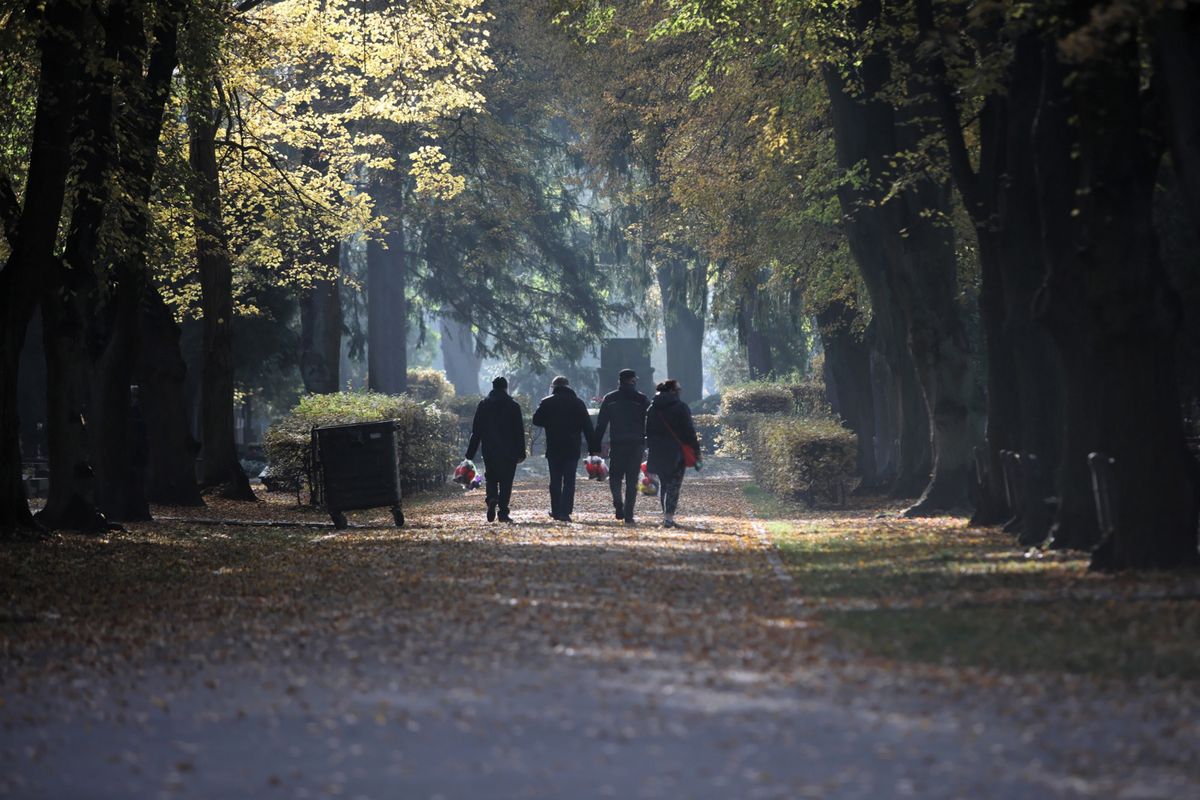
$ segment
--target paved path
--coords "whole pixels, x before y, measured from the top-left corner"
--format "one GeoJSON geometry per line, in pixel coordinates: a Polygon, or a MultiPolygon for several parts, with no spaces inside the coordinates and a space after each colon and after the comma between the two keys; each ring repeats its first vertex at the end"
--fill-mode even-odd
{"type": "Polygon", "coordinates": [[[141,587],[114,599],[73,588],[18,608],[0,630],[0,795],[34,798],[169,797],[561,798],[1198,797],[1196,716],[1143,688],[1072,686],[1066,695],[1018,680],[952,680],[941,673],[850,663],[831,648],[794,587],[782,580],[745,505],[736,471],[686,481],[679,530],[662,529],[644,501],[637,529],[626,529],[610,517],[606,487],[581,482],[576,525],[553,524],[545,515],[545,488],[530,474],[517,487],[514,526],[483,523],[480,493],[451,496],[413,510],[403,532],[384,527],[382,516],[363,515],[357,522],[382,526],[333,535],[301,531],[286,536],[250,530],[162,537],[149,525],[109,544],[122,558],[156,565],[141,587]],[[162,572],[163,552],[166,548],[180,572],[162,572]]]}

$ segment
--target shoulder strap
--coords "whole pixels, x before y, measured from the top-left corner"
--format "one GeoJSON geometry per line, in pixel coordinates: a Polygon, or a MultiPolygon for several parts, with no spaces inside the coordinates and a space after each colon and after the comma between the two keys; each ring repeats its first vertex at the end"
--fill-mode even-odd
{"type": "Polygon", "coordinates": [[[685,445],[684,444],[666,420],[661,411],[662,410],[655,410],[658,417],[671,436],[681,448],[685,445]]]}

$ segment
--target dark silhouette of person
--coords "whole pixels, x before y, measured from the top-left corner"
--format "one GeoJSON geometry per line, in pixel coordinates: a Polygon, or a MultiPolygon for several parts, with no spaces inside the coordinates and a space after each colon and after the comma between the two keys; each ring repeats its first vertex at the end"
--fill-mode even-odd
{"type": "Polygon", "coordinates": [[[546,430],[546,456],[550,479],[551,518],[570,523],[574,504],[576,475],[579,460],[581,456],[581,440],[586,440],[590,452],[598,451],[598,447],[594,442],[594,427],[585,404],[570,387],[567,377],[559,376],[552,379],[551,394],[541,400],[532,418],[532,424],[546,430]]]}
{"type": "Polygon", "coordinates": [[[634,509],[637,496],[641,462],[645,448],[645,419],[650,400],[636,389],[637,376],[633,369],[622,369],[619,374],[619,387],[603,397],[598,416],[595,440],[597,448],[610,426],[610,470],[609,479],[616,517],[629,525],[634,525],[634,509]]]}
{"type": "Polygon", "coordinates": [[[656,386],[657,393],[646,416],[646,436],[648,448],[647,468],[649,472],[658,476],[660,484],[659,495],[664,516],[663,527],[675,527],[674,517],[686,468],[681,443],[690,446],[698,459],[700,451],[699,443],[689,406],[680,399],[680,386],[677,380],[669,379],[656,386]]]}
{"type": "Polygon", "coordinates": [[[492,391],[477,407],[472,424],[472,433],[466,455],[467,460],[473,460],[481,444],[485,468],[487,521],[512,522],[509,507],[517,465],[525,460],[526,442],[521,406],[507,393],[508,381],[502,376],[494,379],[492,391]]]}

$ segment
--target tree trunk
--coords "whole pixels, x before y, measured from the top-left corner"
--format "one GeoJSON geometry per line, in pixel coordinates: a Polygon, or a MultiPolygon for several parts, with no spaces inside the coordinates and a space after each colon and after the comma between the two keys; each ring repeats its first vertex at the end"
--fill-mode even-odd
{"type": "Polygon", "coordinates": [[[117,150],[120,184],[119,245],[104,248],[115,287],[92,306],[90,328],[92,416],[98,421],[94,431],[98,506],[108,517],[123,520],[150,519],[146,490],[146,475],[149,445],[140,396],[135,396],[132,389],[142,344],[139,320],[144,294],[157,294],[150,285],[146,257],[150,227],[149,213],[165,106],[170,93],[171,77],[178,63],[177,51],[178,31],[185,1],[158,3],[152,44],[147,41],[141,5],[123,3],[111,26],[117,33],[121,112],[114,120],[121,145],[117,150]]]}
{"type": "Polygon", "coordinates": [[[1200,83],[1200,5],[1193,3],[1162,10],[1155,50],[1155,70],[1160,79],[1161,97],[1172,164],[1180,179],[1196,230],[1200,233],[1200,92],[1196,91],[1200,83]]]}
{"type": "Polygon", "coordinates": [[[102,348],[91,359],[91,404],[99,424],[93,432],[97,506],[108,518],[122,521],[149,520],[150,516],[145,487],[148,442],[139,396],[134,395],[131,386],[140,349],[138,319],[138,289],[135,275],[124,275],[101,311],[107,318],[102,337],[102,348]]]}
{"type": "MultiPolygon", "coordinates": [[[[867,166],[872,180],[862,187],[844,184],[839,187],[839,200],[846,215],[851,248],[871,295],[873,309],[893,302],[907,330],[907,341],[925,399],[931,432],[932,471],[921,498],[905,513],[911,516],[963,511],[969,508],[969,481],[972,468],[972,442],[968,423],[969,363],[966,334],[956,303],[956,262],[951,231],[929,219],[929,211],[949,212],[948,191],[928,177],[915,177],[895,196],[884,193],[896,154],[913,146],[925,134],[929,116],[923,108],[905,108],[903,118],[875,95],[888,83],[890,68],[886,56],[878,51],[867,56],[861,70],[862,92],[852,95],[841,74],[831,66],[824,70],[831,106],[839,164],[847,170],[867,166]]],[[[864,3],[856,9],[857,23],[865,31],[881,13],[879,3],[864,3]]]]}
{"type": "Polygon", "coordinates": [[[698,402],[703,396],[703,367],[702,360],[705,325],[704,315],[705,299],[696,304],[702,309],[698,314],[693,307],[697,288],[688,286],[695,278],[686,261],[675,257],[659,262],[656,272],[662,298],[668,377],[678,380],[681,386],[681,398],[686,402],[698,402]]]}
{"type": "MultiPolygon", "coordinates": [[[[103,301],[98,278],[101,231],[112,194],[110,190],[115,166],[114,94],[118,78],[119,58],[128,29],[111,21],[106,32],[93,16],[87,34],[102,39],[101,51],[91,55],[101,59],[101,66],[88,72],[80,117],[75,122],[76,150],[71,215],[62,259],[52,259],[42,277],[43,336],[47,357],[48,441],[50,464],[50,486],[46,504],[37,519],[48,528],[90,531],[106,530],[108,524],[96,505],[95,443],[89,441],[89,431],[101,431],[105,424],[89,394],[89,323],[94,305],[103,301]]],[[[118,3],[109,12],[119,17],[125,6],[118,3]]]]}
{"type": "Polygon", "coordinates": [[[311,287],[305,290],[300,300],[301,318],[301,374],[307,392],[316,394],[333,393],[339,391],[339,370],[341,349],[342,311],[340,296],[340,278],[338,272],[340,260],[340,241],[326,245],[323,265],[326,276],[314,280],[311,287]]]}
{"type": "Polygon", "coordinates": [[[373,239],[367,243],[368,382],[369,390],[389,394],[400,394],[407,391],[407,343],[408,321],[406,294],[407,263],[406,244],[401,221],[394,220],[395,229],[387,235],[386,246],[373,239]]]}
{"type": "Polygon", "coordinates": [[[1003,523],[1011,517],[1006,495],[1000,451],[1017,449],[1020,426],[1019,401],[1013,343],[1006,328],[1003,270],[997,254],[998,238],[989,231],[978,231],[981,284],[979,303],[986,351],[987,418],[983,457],[986,471],[979,476],[975,513],[971,519],[971,525],[991,525],[1003,523]]]}
{"type": "Polygon", "coordinates": [[[204,504],[196,481],[195,460],[199,446],[192,437],[185,391],[187,367],[180,351],[180,330],[165,302],[154,287],[145,286],[138,318],[142,345],[139,369],[140,402],[146,437],[146,494],[149,501],[165,505],[200,506],[204,504]]]}
{"type": "Polygon", "coordinates": [[[462,397],[480,394],[479,373],[483,360],[475,354],[474,338],[469,326],[451,318],[443,316],[440,321],[441,345],[444,367],[449,381],[454,385],[456,393],[462,397]]]}
{"type": "MultiPolygon", "coordinates": [[[[1197,547],[1197,470],[1185,447],[1174,372],[1174,342],[1182,309],[1160,263],[1152,217],[1152,196],[1160,155],[1157,143],[1145,135],[1137,40],[1115,43],[1068,82],[1043,93],[1043,107],[1053,124],[1055,115],[1067,115],[1068,123],[1039,133],[1038,151],[1042,196],[1043,231],[1060,230],[1047,249],[1049,272],[1038,308],[1057,345],[1065,368],[1068,432],[1065,454],[1072,470],[1094,450],[1116,460],[1110,498],[1115,525],[1093,553],[1092,567],[1103,570],[1194,567],[1200,563],[1197,547]],[[1058,182],[1065,176],[1076,178],[1064,185],[1058,182]]],[[[1061,77],[1057,47],[1047,45],[1048,76],[1061,77]]],[[[1079,19],[1086,19],[1087,5],[1080,5],[1079,19]]]]}
{"type": "Polygon", "coordinates": [[[761,314],[762,293],[756,286],[754,291],[748,296],[743,295],[739,300],[739,312],[738,327],[739,339],[746,349],[749,376],[751,380],[761,380],[770,376],[774,370],[770,342],[762,332],[758,320],[761,314]]]}
{"type": "Polygon", "coordinates": [[[41,67],[25,194],[10,254],[4,269],[0,271],[0,346],[0,536],[11,537],[24,535],[39,529],[29,510],[22,479],[17,393],[20,356],[30,319],[37,304],[38,288],[43,272],[49,268],[59,228],[70,164],[71,123],[75,116],[77,88],[81,73],[78,39],[82,29],[84,3],[67,0],[49,0],[44,8],[45,28],[39,43],[41,67]]]}
{"type": "Polygon", "coordinates": [[[235,435],[233,339],[232,265],[222,219],[218,169],[215,147],[218,117],[214,104],[212,84],[203,69],[198,69],[189,88],[189,160],[194,174],[193,211],[196,228],[196,245],[201,287],[201,305],[203,317],[203,357],[201,398],[203,487],[220,487],[222,495],[234,499],[251,500],[255,497],[237,457],[235,435]]]}
{"type": "Polygon", "coordinates": [[[826,369],[830,379],[827,383],[836,390],[838,401],[838,411],[847,425],[856,433],[858,446],[858,463],[860,483],[855,493],[862,493],[880,488],[879,477],[875,459],[875,409],[871,383],[870,350],[866,342],[857,336],[851,327],[856,313],[844,304],[835,302],[826,307],[818,316],[818,324],[824,348],[826,369]]]}

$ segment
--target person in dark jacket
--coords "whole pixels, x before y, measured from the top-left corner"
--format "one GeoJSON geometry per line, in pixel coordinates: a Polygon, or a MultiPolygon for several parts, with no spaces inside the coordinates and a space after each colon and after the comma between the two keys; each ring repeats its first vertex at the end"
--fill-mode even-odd
{"type": "Polygon", "coordinates": [[[634,525],[634,507],[637,496],[640,468],[645,446],[644,430],[649,398],[636,390],[637,374],[631,369],[623,369],[619,374],[619,388],[605,396],[600,407],[596,430],[595,443],[598,448],[605,433],[610,427],[610,470],[609,479],[616,517],[629,525],[634,525]]]}
{"type": "Polygon", "coordinates": [[[491,393],[477,406],[472,425],[472,433],[466,456],[467,460],[473,460],[481,444],[485,468],[487,520],[491,522],[498,518],[501,522],[512,522],[509,505],[517,465],[526,459],[526,443],[522,412],[519,405],[507,392],[508,384],[506,378],[498,377],[493,380],[491,393]]]}
{"type": "Polygon", "coordinates": [[[541,400],[532,418],[532,424],[544,428],[546,433],[546,456],[550,477],[551,518],[569,523],[574,503],[576,474],[581,453],[581,439],[586,440],[590,452],[599,449],[593,444],[594,428],[586,405],[570,387],[567,377],[559,376],[553,379],[550,395],[541,400]]]}
{"type": "MultiPolygon", "coordinates": [[[[698,460],[700,451],[699,443],[689,406],[680,399],[680,386],[677,380],[671,379],[659,384],[656,388],[657,392],[646,417],[646,436],[649,452],[647,470],[658,476],[660,483],[659,495],[664,517],[664,527],[675,527],[674,517],[686,467],[681,444],[690,446],[698,460]]],[[[700,468],[700,463],[697,459],[695,467],[700,468]]]]}

